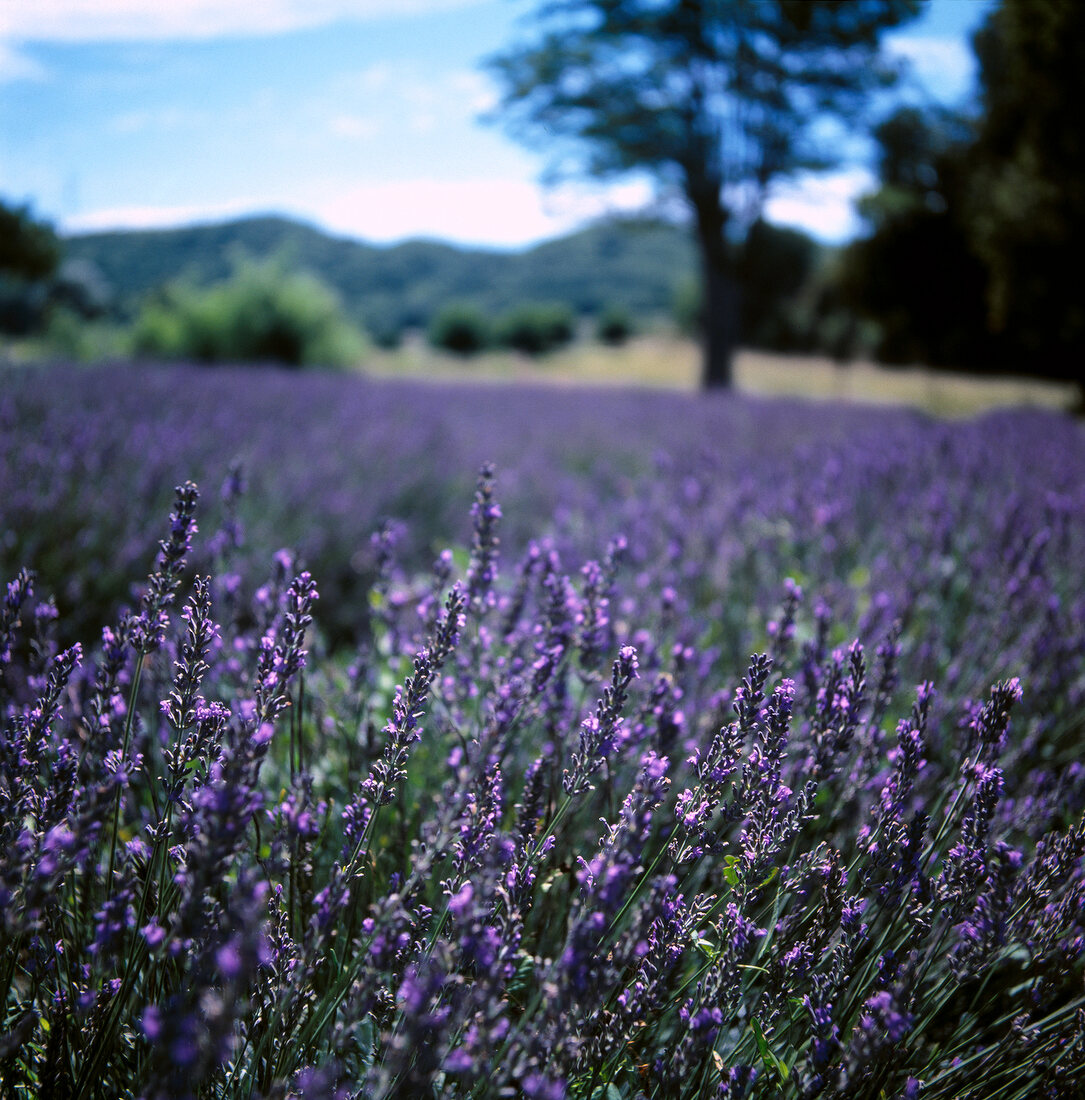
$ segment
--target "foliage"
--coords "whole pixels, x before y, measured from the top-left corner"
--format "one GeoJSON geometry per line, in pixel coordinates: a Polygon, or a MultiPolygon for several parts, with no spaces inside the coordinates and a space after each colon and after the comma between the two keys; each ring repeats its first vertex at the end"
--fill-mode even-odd
{"type": "Polygon", "coordinates": [[[1083,283],[1078,260],[1085,242],[1083,179],[1085,172],[1075,103],[1085,91],[1085,28],[1081,6],[1050,0],[1000,0],[975,37],[981,87],[980,109],[974,117],[944,110],[904,108],[879,126],[880,188],[860,203],[871,232],[847,250],[841,290],[848,305],[877,322],[882,334],[875,353],[889,362],[913,361],[983,371],[1010,371],[1079,382],[1085,347],[1085,314],[1082,310],[1083,283]]]}
{"type": "Polygon", "coordinates": [[[972,247],[969,198],[972,177],[969,160],[974,130],[966,118],[947,110],[903,108],[881,124],[875,131],[879,146],[879,189],[860,200],[860,210],[871,232],[848,247],[842,257],[840,289],[846,303],[859,314],[877,320],[880,334],[873,353],[881,361],[891,363],[921,362],[936,366],[988,369],[1021,361],[1013,344],[993,339],[987,328],[988,271],[972,247]]]}
{"type": "Polygon", "coordinates": [[[90,364],[123,360],[131,354],[131,331],[126,327],[105,319],[89,319],[81,312],[62,306],[53,306],[49,311],[45,326],[32,348],[36,349],[40,358],[51,361],[59,360],[90,364]]]}
{"type": "Polygon", "coordinates": [[[918,13],[918,0],[859,0],[845,5],[827,0],[737,0],[728,4],[677,1],[612,3],[607,0],[560,0],[540,6],[536,39],[494,58],[490,64],[504,91],[500,110],[515,135],[545,147],[558,167],[604,177],[644,170],[680,192],[692,217],[701,257],[705,302],[705,385],[729,385],[731,352],[737,340],[727,234],[740,234],[752,221],[771,182],[799,170],[824,168],[835,161],[838,147],[819,139],[830,116],[845,117],[854,129],[865,96],[888,70],[878,64],[878,36],[918,13]]]}
{"type": "Polygon", "coordinates": [[[497,344],[534,356],[545,354],[569,343],[575,335],[575,319],[571,309],[562,303],[554,302],[524,303],[498,318],[494,326],[494,339],[497,344]]]}
{"type": "Polygon", "coordinates": [[[50,284],[50,304],[53,309],[63,309],[76,316],[89,320],[108,318],[112,310],[113,291],[100,269],[92,261],[67,258],[60,264],[50,284]]]}
{"type": "Polygon", "coordinates": [[[28,280],[40,280],[53,273],[60,261],[60,248],[55,232],[48,224],[35,220],[27,207],[14,207],[0,200],[0,273],[28,280]]]}
{"type": "Polygon", "coordinates": [[[1085,286],[1079,262],[1085,248],[1085,156],[1075,104],[1085,95],[1085,12],[1080,5],[1051,0],[1001,0],[974,39],[980,70],[982,112],[973,157],[970,238],[988,273],[988,303],[992,328],[1001,340],[1007,338],[1021,351],[1036,372],[1073,380],[1081,378],[1080,364],[1085,356],[1085,286]]]}
{"type": "Polygon", "coordinates": [[[179,229],[88,234],[65,239],[66,256],[95,264],[115,291],[120,319],[136,311],[141,300],[164,284],[180,279],[202,287],[230,276],[229,257],[239,251],[259,261],[278,257],[288,266],[312,272],[338,293],[348,316],[359,320],[373,335],[426,327],[441,307],[456,301],[473,300],[488,316],[496,316],[525,301],[559,300],[568,302],[578,314],[595,314],[613,299],[639,316],[666,315],[675,283],[694,266],[693,250],[686,230],[660,221],[641,219],[611,219],[523,251],[504,252],[467,249],[430,241],[416,241],[385,247],[329,237],[316,229],[282,219],[260,218],[179,229]]]}
{"type": "MultiPolygon", "coordinates": [[[[738,310],[742,346],[790,353],[819,351],[847,358],[853,350],[855,323],[838,290],[840,279],[835,263],[836,251],[819,246],[811,237],[798,230],[775,226],[758,218],[740,244],[731,245],[731,263],[741,287],[738,310]]],[[[679,285],[672,302],[672,316],[680,332],[692,335],[703,332],[705,316],[702,291],[695,279],[688,278],[679,285]]]]}
{"type": "Polygon", "coordinates": [[[59,243],[51,226],[34,219],[27,207],[14,207],[0,201],[0,332],[20,336],[39,330],[46,320],[49,300],[48,277],[55,271],[60,259],[59,243]]]}
{"type": "Polygon", "coordinates": [[[387,350],[394,350],[402,345],[405,330],[393,323],[371,323],[367,330],[369,336],[375,346],[387,350]]]}
{"type": "MultiPolygon", "coordinates": [[[[639,319],[659,319],[675,315],[677,297],[685,300],[679,327],[694,336],[700,329],[695,317],[700,297],[695,276],[692,245],[685,230],[663,222],[630,218],[608,220],[520,253],[485,253],[427,242],[377,249],[358,242],[329,239],[315,230],[287,222],[263,219],[166,231],[90,235],[68,239],[69,263],[93,264],[105,286],[114,287],[112,315],[123,319],[134,301],[185,271],[187,284],[200,286],[225,277],[229,270],[223,257],[241,249],[258,259],[279,256],[279,262],[313,271],[339,292],[349,316],[364,317],[366,331],[378,346],[395,347],[406,328],[429,325],[443,307],[470,300],[485,316],[499,318],[527,302],[564,301],[581,317],[597,318],[612,307],[639,319]]],[[[743,272],[755,267],[742,298],[744,345],[787,351],[820,349],[824,264],[814,243],[800,233],[761,221],[752,229],[749,244],[735,253],[743,272]],[[770,272],[777,260],[791,265],[775,279],[770,272]],[[803,273],[806,283],[794,291],[795,273],[803,273]]]]}
{"type": "Polygon", "coordinates": [[[632,317],[626,309],[620,305],[612,304],[605,308],[596,321],[595,333],[596,337],[601,343],[613,346],[619,346],[625,343],[636,331],[636,326],[632,317]]]}
{"type": "Polygon", "coordinates": [[[21,278],[14,278],[0,274],[0,333],[16,336],[25,336],[40,330],[45,322],[48,311],[48,289],[44,282],[31,282],[21,278]]]}
{"type": "MultiPolygon", "coordinates": [[[[146,474],[151,485],[178,456],[175,434],[204,453],[264,428],[278,445],[206,507],[181,484],[149,578],[96,642],[70,643],[41,580],[14,569],[0,611],[0,876],[1,1086],[13,1096],[192,1098],[474,1096],[672,1098],[1076,1097],[1085,1068],[1082,983],[1085,939],[1085,772],[1078,757],[1085,712],[1085,598],[1077,565],[1085,548],[1085,435],[1069,419],[1020,413],[950,426],[907,415],[769,403],[510,391],[499,417],[492,390],[377,387],[346,376],[268,374],[266,395],[252,395],[251,375],[173,370],[14,375],[1,408],[5,519],[46,530],[31,565],[83,502],[113,542],[146,474]],[[271,529],[249,557],[241,508],[261,517],[302,478],[312,526],[350,515],[384,477],[337,445],[336,410],[355,439],[387,427],[386,460],[418,467],[465,513],[471,489],[447,490],[479,443],[509,455],[508,473],[481,466],[468,522],[453,549],[421,568],[390,523],[375,530],[362,601],[369,623],[346,652],[325,648],[314,579],[271,529]],[[68,491],[31,518],[37,461],[68,491]],[[142,391],[96,427],[94,393],[142,391]],[[591,459],[573,478],[569,462],[589,442],[591,459]],[[173,420],[189,404],[213,425],[173,420]]],[[[76,556],[66,581],[95,567],[76,556]]]]}
{"type": "Polygon", "coordinates": [[[286,271],[280,262],[243,261],[231,278],[204,289],[182,284],[167,289],[160,298],[147,304],[136,320],[132,345],[137,355],[170,359],[189,359],[209,363],[232,362],[276,362],[295,367],[315,364],[345,366],[357,363],[364,351],[364,340],[359,331],[343,319],[337,297],[313,275],[286,271]]]}
{"type": "Polygon", "coordinates": [[[464,302],[452,302],[440,309],[431,322],[427,334],[429,342],[434,346],[464,356],[470,356],[483,350],[491,343],[491,327],[487,318],[477,306],[464,302]]]}
{"type": "Polygon", "coordinates": [[[671,311],[673,320],[678,331],[686,336],[694,336],[700,334],[702,328],[704,307],[701,287],[696,278],[689,276],[678,283],[672,296],[671,311]]]}

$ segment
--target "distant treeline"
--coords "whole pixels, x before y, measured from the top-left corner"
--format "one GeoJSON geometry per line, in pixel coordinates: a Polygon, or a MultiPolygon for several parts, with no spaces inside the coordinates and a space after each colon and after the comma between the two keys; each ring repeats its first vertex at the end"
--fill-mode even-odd
{"type": "Polygon", "coordinates": [[[426,329],[449,303],[467,303],[493,319],[528,302],[561,302],[579,316],[593,316],[616,304],[639,316],[670,313],[678,287],[694,273],[694,250],[685,231],[655,220],[608,221],[521,252],[461,248],[436,241],[418,240],[382,247],[328,235],[307,225],[281,218],[265,217],[174,230],[93,234],[71,237],[64,242],[66,257],[93,264],[113,291],[117,310],[132,317],[149,294],[178,279],[203,286],[229,277],[240,256],[259,261],[273,257],[285,267],[311,272],[337,293],[347,315],[381,343],[406,329],[426,329]]]}
{"type": "MultiPolygon", "coordinates": [[[[649,324],[673,323],[693,335],[699,327],[701,308],[693,243],[685,227],[648,218],[607,219],[573,234],[519,252],[467,249],[427,240],[382,247],[328,235],[312,227],[283,218],[264,217],[180,229],[86,234],[55,242],[59,266],[46,286],[40,277],[0,292],[0,329],[25,334],[72,315],[131,326],[137,353],[165,352],[183,338],[205,358],[218,359],[234,337],[215,338],[210,330],[248,300],[258,304],[247,311],[278,309],[297,319],[302,297],[310,300],[308,314],[328,316],[328,303],[317,284],[334,296],[347,323],[360,327],[378,344],[394,345],[407,330],[425,330],[434,343],[466,354],[495,344],[538,354],[563,343],[587,322],[597,338],[614,344],[649,324]],[[276,271],[281,277],[278,292],[271,285],[276,271]]],[[[870,350],[862,344],[863,329],[843,307],[834,288],[835,254],[801,232],[758,221],[734,254],[742,284],[740,311],[746,344],[780,351],[827,351],[842,357],[870,350]]],[[[299,344],[273,332],[257,344],[271,358],[296,362],[299,344]]]]}
{"type": "MultiPolygon", "coordinates": [[[[408,330],[425,332],[434,344],[465,355],[496,345],[540,355],[584,332],[614,344],[650,324],[669,323],[696,335],[703,317],[695,247],[687,227],[645,217],[611,219],[520,252],[461,248],[423,239],[380,248],[283,218],[265,217],[168,230],[99,233],[60,238],[28,210],[0,202],[0,335],[36,338],[46,354],[88,358],[116,355],[306,363],[358,362],[367,341],[393,347],[408,330]]],[[[824,247],[802,232],[757,221],[730,247],[742,344],[768,350],[1046,377],[1080,382],[1085,354],[1085,283],[1080,262],[1085,236],[1085,151],[1068,88],[1085,86],[1085,6],[1004,1],[974,40],[983,84],[980,104],[971,113],[905,106],[875,129],[879,182],[858,204],[866,226],[863,236],[842,249],[824,247]]]]}

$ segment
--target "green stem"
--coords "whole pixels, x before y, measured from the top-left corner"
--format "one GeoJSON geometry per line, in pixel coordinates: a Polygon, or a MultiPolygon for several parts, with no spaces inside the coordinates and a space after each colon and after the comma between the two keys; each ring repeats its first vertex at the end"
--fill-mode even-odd
{"type": "MultiPolygon", "coordinates": [[[[138,695],[146,654],[141,651],[138,655],[130,689],[121,749],[120,764],[123,765],[129,751],[135,711],[137,706],[138,695]]],[[[111,900],[113,895],[116,850],[119,832],[121,793],[119,786],[113,796],[113,807],[109,862],[106,883],[106,901],[111,900]]]]}

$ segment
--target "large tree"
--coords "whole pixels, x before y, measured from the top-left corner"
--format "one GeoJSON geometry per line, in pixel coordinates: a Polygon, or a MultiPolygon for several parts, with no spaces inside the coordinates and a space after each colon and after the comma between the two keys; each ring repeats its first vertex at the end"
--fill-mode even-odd
{"type": "Polygon", "coordinates": [[[738,339],[735,277],[726,241],[754,222],[771,182],[800,171],[830,168],[847,140],[827,123],[834,117],[855,126],[869,91],[889,77],[889,68],[879,62],[879,35],[917,14],[922,0],[549,0],[537,11],[534,39],[490,60],[503,92],[500,110],[515,135],[548,146],[556,161],[601,178],[645,169],[665,185],[676,186],[688,205],[700,250],[705,307],[703,383],[709,387],[730,385],[732,353],[738,339]]]}
{"type": "Polygon", "coordinates": [[[34,219],[27,207],[11,206],[0,199],[0,334],[26,335],[43,324],[48,303],[49,287],[46,281],[57,268],[60,257],[59,243],[51,227],[34,219]]]}
{"type": "Polygon", "coordinates": [[[1080,107],[1085,100],[1085,5],[1071,0],[1002,0],[973,39],[980,66],[982,116],[972,157],[971,240],[989,270],[989,321],[993,329],[1019,350],[1021,370],[1081,382],[1085,348],[1085,146],[1080,107]]]}
{"type": "Polygon", "coordinates": [[[880,334],[874,353],[883,363],[921,362],[929,366],[991,371],[1013,358],[1006,347],[990,333],[987,318],[988,271],[972,245],[969,219],[974,122],[966,116],[947,109],[903,107],[875,129],[880,187],[857,204],[870,232],[850,244],[843,254],[838,287],[847,306],[876,322],[880,334]]]}
{"type": "Polygon", "coordinates": [[[0,200],[0,273],[24,279],[42,279],[52,274],[59,263],[60,249],[55,233],[49,225],[35,220],[26,206],[11,206],[0,200]]]}

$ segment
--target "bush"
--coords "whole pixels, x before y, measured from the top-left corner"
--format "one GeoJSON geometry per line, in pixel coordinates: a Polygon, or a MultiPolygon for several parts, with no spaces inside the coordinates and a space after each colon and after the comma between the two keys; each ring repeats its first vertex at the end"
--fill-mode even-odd
{"type": "Polygon", "coordinates": [[[520,306],[503,315],[495,327],[496,342],[505,347],[520,351],[529,355],[542,355],[570,342],[575,334],[575,318],[572,311],[568,306],[558,303],[535,303],[520,306]]]}
{"type": "Polygon", "coordinates": [[[490,326],[488,320],[478,308],[468,303],[451,303],[440,310],[430,323],[427,335],[432,346],[464,356],[476,354],[490,345],[490,326]]]}
{"type": "Polygon", "coordinates": [[[357,363],[364,351],[365,340],[361,332],[343,317],[336,294],[312,274],[286,271],[278,261],[256,262],[240,262],[232,278],[206,288],[181,285],[168,288],[158,301],[147,304],[138,317],[133,330],[133,349],[137,354],[166,359],[192,359],[202,362],[276,362],[295,367],[305,365],[347,366],[357,363]]]}
{"type": "Polygon", "coordinates": [[[33,281],[21,277],[9,275],[0,270],[0,332],[12,336],[25,336],[38,331],[44,326],[48,313],[48,286],[43,280],[33,281]]]}
{"type": "Polygon", "coordinates": [[[89,363],[123,359],[129,354],[131,342],[129,330],[124,326],[106,319],[89,319],[81,313],[65,306],[54,306],[50,311],[38,344],[41,358],[72,360],[76,362],[89,363]]]}
{"type": "Polygon", "coordinates": [[[702,331],[704,320],[704,307],[702,287],[699,279],[691,276],[681,280],[674,289],[672,304],[672,315],[676,327],[683,336],[698,337],[702,331]]]}
{"type": "Polygon", "coordinates": [[[632,318],[625,307],[618,305],[610,305],[602,313],[597,320],[596,329],[597,340],[605,344],[616,346],[623,344],[633,335],[635,328],[632,318]]]}

